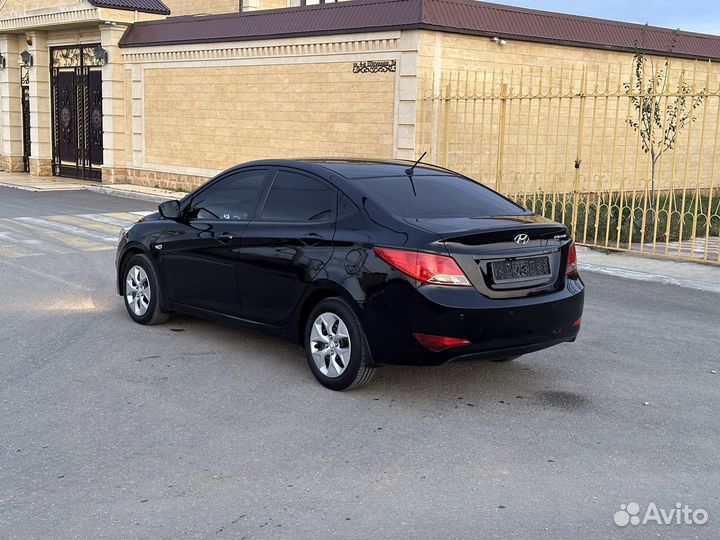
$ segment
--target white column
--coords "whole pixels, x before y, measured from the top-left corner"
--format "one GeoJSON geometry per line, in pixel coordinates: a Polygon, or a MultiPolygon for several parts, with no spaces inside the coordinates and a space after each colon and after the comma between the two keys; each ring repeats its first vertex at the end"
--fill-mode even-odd
{"type": "Polygon", "coordinates": [[[41,176],[48,176],[52,174],[52,140],[50,96],[50,58],[47,40],[47,33],[34,31],[27,33],[33,43],[28,45],[27,50],[33,55],[33,65],[30,69],[29,91],[31,126],[31,148],[30,171],[32,175],[41,176]]]}
{"type": "Polygon", "coordinates": [[[18,37],[14,35],[0,35],[0,53],[5,58],[6,66],[0,73],[0,163],[5,170],[15,172],[23,170],[22,111],[20,73],[18,62],[18,37]]]}
{"type": "Polygon", "coordinates": [[[103,67],[102,74],[103,109],[103,182],[111,183],[116,182],[122,182],[125,174],[126,160],[126,135],[125,131],[126,121],[126,100],[131,96],[125,96],[125,71],[120,49],[118,45],[120,39],[125,31],[126,26],[118,24],[112,25],[102,24],[100,28],[102,47],[108,52],[108,63],[103,67]]]}
{"type": "MultiPolygon", "coordinates": [[[[416,132],[418,85],[418,68],[419,30],[402,30],[400,42],[401,51],[397,69],[397,81],[398,89],[396,95],[396,124],[395,133],[396,139],[395,158],[416,160],[416,132]]],[[[426,149],[417,149],[418,156],[426,149]]]]}
{"type": "Polygon", "coordinates": [[[144,165],[143,159],[143,71],[141,65],[134,64],[131,72],[132,82],[132,163],[134,168],[140,168],[144,165]]]}

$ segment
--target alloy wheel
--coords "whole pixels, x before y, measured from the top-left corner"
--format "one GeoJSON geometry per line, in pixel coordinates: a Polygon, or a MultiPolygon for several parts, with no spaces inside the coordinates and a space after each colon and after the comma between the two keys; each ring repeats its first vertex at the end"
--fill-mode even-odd
{"type": "Polygon", "coordinates": [[[126,278],[126,301],[131,310],[136,316],[141,317],[148,311],[151,299],[151,289],[148,277],[146,272],[140,265],[135,265],[129,269],[126,278]]]}
{"type": "Polygon", "coordinates": [[[326,312],[319,315],[313,323],[310,335],[310,348],[315,365],[324,376],[331,378],[336,378],[342,375],[347,368],[351,357],[351,343],[348,328],[339,316],[331,312],[326,312]]]}

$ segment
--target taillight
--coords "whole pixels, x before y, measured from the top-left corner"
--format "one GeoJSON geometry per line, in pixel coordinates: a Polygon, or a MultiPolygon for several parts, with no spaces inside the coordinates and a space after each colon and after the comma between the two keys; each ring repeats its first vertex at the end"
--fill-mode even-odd
{"type": "Polygon", "coordinates": [[[413,335],[419,343],[428,349],[434,352],[438,352],[448,348],[469,344],[471,342],[466,339],[442,336],[431,335],[419,333],[413,333],[413,335]]]}
{"type": "Polygon", "coordinates": [[[567,264],[566,269],[566,276],[573,276],[573,277],[578,275],[577,263],[577,259],[576,248],[574,242],[569,245],[567,264]]]}
{"type": "Polygon", "coordinates": [[[451,257],[414,251],[377,247],[373,249],[380,258],[396,269],[421,282],[443,285],[466,286],[470,285],[469,281],[455,261],[451,257]]]}

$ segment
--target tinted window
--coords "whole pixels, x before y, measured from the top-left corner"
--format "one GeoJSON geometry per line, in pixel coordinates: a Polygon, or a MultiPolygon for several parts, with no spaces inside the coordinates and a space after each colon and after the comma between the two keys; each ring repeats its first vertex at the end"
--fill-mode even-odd
{"type": "Polygon", "coordinates": [[[267,173],[267,169],[256,169],[233,173],[204,190],[193,200],[188,215],[188,219],[225,220],[244,220],[249,219],[256,206],[263,183],[267,173]]]}
{"type": "Polygon", "coordinates": [[[482,217],[504,215],[515,215],[527,213],[525,209],[511,202],[489,189],[473,181],[450,175],[415,175],[412,182],[406,174],[402,176],[356,180],[359,186],[376,202],[395,214],[404,217],[482,217]]]}
{"type": "Polygon", "coordinates": [[[262,213],[261,218],[270,221],[318,221],[330,219],[335,216],[336,198],[336,190],[322,182],[300,173],[289,171],[279,170],[269,193],[262,213]]]}

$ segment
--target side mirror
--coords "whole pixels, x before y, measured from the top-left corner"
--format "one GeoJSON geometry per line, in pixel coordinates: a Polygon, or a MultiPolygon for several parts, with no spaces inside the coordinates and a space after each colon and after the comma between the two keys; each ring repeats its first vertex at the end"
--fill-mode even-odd
{"type": "Polygon", "coordinates": [[[160,215],[164,218],[171,220],[177,221],[180,216],[180,205],[178,200],[172,200],[161,203],[158,208],[160,215]]]}

